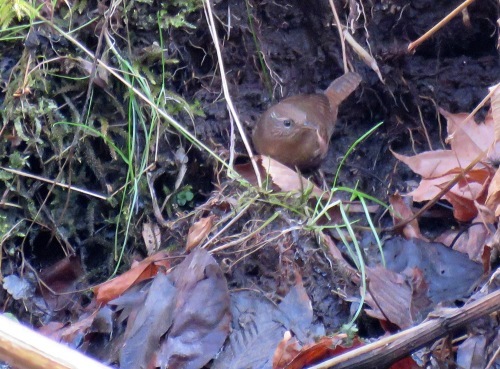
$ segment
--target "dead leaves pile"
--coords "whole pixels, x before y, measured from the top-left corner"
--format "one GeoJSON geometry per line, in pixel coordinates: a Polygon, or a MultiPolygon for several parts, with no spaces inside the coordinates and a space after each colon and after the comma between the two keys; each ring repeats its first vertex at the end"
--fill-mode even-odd
{"type": "Polygon", "coordinates": [[[500,216],[500,173],[497,163],[500,158],[500,137],[496,137],[497,131],[491,110],[483,122],[478,124],[466,113],[453,114],[441,109],[441,114],[447,119],[448,137],[447,141],[450,145],[450,149],[429,151],[410,157],[394,153],[399,160],[406,164],[416,173],[422,176],[419,186],[409,194],[415,201],[419,202],[431,200],[440,193],[443,188],[459,174],[463,174],[462,178],[448,191],[443,196],[453,207],[455,218],[459,221],[466,222],[476,217],[480,211],[484,211],[484,204],[494,217],[500,216]],[[474,161],[480,161],[467,172],[463,171],[474,161]]]}
{"type": "MultiPolygon", "coordinates": [[[[353,341],[344,334],[325,336],[325,328],[320,324],[314,324],[312,305],[297,271],[295,284],[279,304],[269,300],[262,294],[255,291],[229,291],[225,276],[215,259],[204,249],[199,247],[213,230],[215,215],[207,215],[193,224],[187,235],[186,252],[190,253],[176,268],[171,267],[169,251],[156,251],[161,242],[160,232],[151,224],[145,224],[143,232],[149,256],[118,277],[94,288],[95,298],[78,322],[70,326],[52,324],[44,329],[45,334],[75,344],[94,333],[114,334],[108,345],[95,354],[109,363],[119,362],[121,368],[177,368],[200,369],[212,360],[211,368],[247,368],[300,369],[363,344],[356,337],[353,341]],[[106,327],[98,331],[95,326],[106,327]]],[[[404,228],[405,239],[396,236],[384,244],[385,267],[377,263],[366,268],[369,284],[366,298],[368,315],[401,328],[408,328],[422,321],[431,309],[442,301],[460,299],[469,294],[481,277],[488,274],[489,260],[485,239],[490,229],[485,225],[469,230],[466,240],[455,245],[459,252],[436,242],[428,242],[421,233],[416,219],[404,228]]],[[[411,157],[393,154],[422,177],[419,186],[409,194],[416,201],[428,201],[441,194],[452,206],[455,218],[463,222],[476,218],[492,225],[500,214],[500,172],[495,163],[500,157],[498,119],[490,112],[480,125],[464,114],[453,114],[440,110],[447,120],[450,149],[425,152],[411,157]],[[458,175],[462,176],[448,192],[441,191],[458,175]]],[[[267,157],[257,156],[256,160],[262,177],[271,189],[286,192],[294,192],[322,199],[326,198],[325,193],[310,181],[291,169],[267,157]]],[[[359,285],[359,274],[351,267],[330,236],[323,233],[323,238],[337,267],[344,269],[354,283],[359,285]]],[[[391,200],[394,222],[411,218],[413,212],[400,196],[393,196],[391,200]]],[[[237,166],[237,172],[252,183],[258,183],[250,164],[237,166]]],[[[392,368],[412,367],[416,364],[410,358],[395,364],[392,368]]],[[[11,283],[9,291],[20,290],[21,286],[11,283]]],[[[450,235],[443,235],[442,241],[449,244],[450,235]]]]}

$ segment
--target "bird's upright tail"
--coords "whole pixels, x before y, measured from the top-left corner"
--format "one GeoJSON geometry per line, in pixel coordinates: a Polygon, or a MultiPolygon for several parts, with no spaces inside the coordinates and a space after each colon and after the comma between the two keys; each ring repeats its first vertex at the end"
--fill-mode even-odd
{"type": "Polygon", "coordinates": [[[355,72],[349,72],[334,80],[329,86],[324,93],[328,97],[331,106],[338,106],[344,100],[357,88],[360,83],[362,79],[360,75],[355,72]]]}

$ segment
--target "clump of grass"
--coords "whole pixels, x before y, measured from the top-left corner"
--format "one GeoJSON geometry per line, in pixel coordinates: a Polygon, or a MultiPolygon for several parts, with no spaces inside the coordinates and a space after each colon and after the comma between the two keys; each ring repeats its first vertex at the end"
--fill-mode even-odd
{"type": "Polygon", "coordinates": [[[3,0],[0,4],[0,28],[3,32],[16,21],[21,21],[25,17],[32,19],[38,15],[38,11],[28,2],[24,0],[3,0]]]}

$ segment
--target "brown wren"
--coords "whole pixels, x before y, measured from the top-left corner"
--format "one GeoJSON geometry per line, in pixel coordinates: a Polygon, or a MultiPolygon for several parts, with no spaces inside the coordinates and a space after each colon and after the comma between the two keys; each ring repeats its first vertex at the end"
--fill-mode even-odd
{"type": "Polygon", "coordinates": [[[267,109],[260,118],[253,132],[252,138],[256,151],[261,154],[266,155],[292,168],[296,167],[302,170],[317,167],[325,157],[327,153],[331,136],[337,119],[338,107],[357,87],[361,81],[360,74],[350,72],[334,80],[323,93],[295,95],[287,98],[267,109]]]}

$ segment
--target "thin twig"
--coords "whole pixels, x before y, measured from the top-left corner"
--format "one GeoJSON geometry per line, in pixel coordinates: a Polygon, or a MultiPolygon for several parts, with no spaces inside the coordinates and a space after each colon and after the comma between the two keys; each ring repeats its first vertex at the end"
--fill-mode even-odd
{"type": "Polygon", "coordinates": [[[465,8],[474,2],[476,0],[466,0],[460,5],[451,12],[439,22],[417,40],[409,44],[408,49],[409,52],[413,52],[418,46],[432,36],[436,32],[449,22],[453,18],[465,8]]]}
{"type": "Polygon", "coordinates": [[[11,173],[30,178],[55,185],[66,189],[81,193],[97,198],[104,200],[109,199],[106,196],[77,187],[70,185],[62,183],[32,174],[25,172],[9,168],[0,167],[0,169],[11,173]]]}
{"type": "Polygon", "coordinates": [[[259,169],[249,142],[232,101],[227,84],[226,74],[219,42],[219,40],[216,29],[210,0],[204,0],[204,5],[207,21],[209,28],[217,54],[221,77],[223,90],[228,109],[237,127],[252,164],[253,169],[254,169],[259,187],[262,187],[262,182],[259,169]]]}
{"type": "Polygon", "coordinates": [[[345,43],[344,36],[341,25],[339,17],[334,3],[333,0],[329,0],[330,5],[333,13],[340,39],[341,43],[343,59],[344,67],[344,73],[348,73],[349,72],[348,67],[347,60],[345,43]]]}

